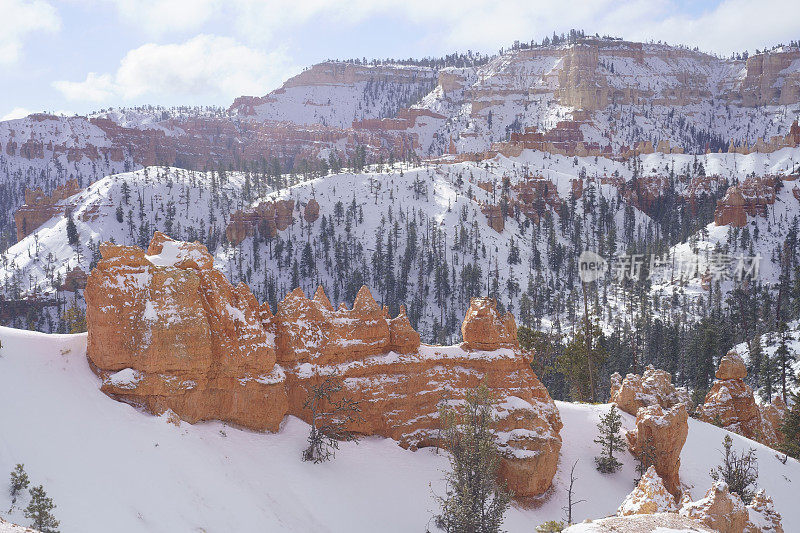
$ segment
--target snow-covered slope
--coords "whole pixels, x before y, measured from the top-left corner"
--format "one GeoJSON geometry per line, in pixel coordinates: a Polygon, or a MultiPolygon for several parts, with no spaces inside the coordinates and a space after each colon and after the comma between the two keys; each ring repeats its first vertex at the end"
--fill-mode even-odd
{"type": "Polygon", "coordinates": [[[241,97],[232,105],[231,110],[239,119],[251,121],[286,121],[304,125],[318,124],[348,129],[357,120],[395,116],[400,109],[409,107],[430,91],[436,85],[437,73],[433,68],[390,64],[384,65],[359,65],[341,62],[326,62],[315,65],[286,81],[282,87],[261,98],[241,97]]]}
{"type": "Polygon", "coordinates": [[[712,151],[726,149],[729,141],[754,143],[759,136],[765,140],[776,135],[784,135],[800,110],[800,50],[787,47],[760,54],[747,60],[727,60],[684,48],[659,44],[588,38],[576,43],[507,50],[482,66],[470,69],[445,69],[442,82],[416,106],[444,114],[448,119],[439,123],[437,129],[417,128],[423,153],[441,153],[447,150],[451,138],[459,151],[481,151],[491,142],[504,139],[509,131],[535,126],[541,131],[553,129],[561,120],[574,119],[580,123],[585,142],[611,146],[616,150],[623,145],[632,146],[637,142],[667,140],[690,151],[704,151],[707,142],[712,144],[712,151]]]}
{"type": "MultiPolygon", "coordinates": [[[[388,439],[365,438],[358,445],[344,442],[334,461],[316,466],[299,460],[309,426],[289,416],[278,434],[258,434],[215,423],[174,425],[104,396],[85,358],[86,335],[49,335],[0,327],[0,478],[18,463],[24,463],[34,485],[42,484],[58,506],[55,511],[63,533],[203,531],[207,532],[294,531],[383,531],[392,532],[423,531],[437,508],[433,494],[442,494],[446,456],[428,448],[410,453],[388,439]]],[[[576,520],[611,515],[633,487],[634,459],[623,452],[624,469],[613,475],[598,474],[593,465],[598,446],[592,443],[598,418],[609,406],[557,403],[564,422],[562,455],[552,490],[539,503],[512,506],[503,525],[510,533],[527,532],[546,520],[561,519],[570,469],[577,459],[576,497],[588,500],[575,507],[576,520]]],[[[759,484],[773,497],[785,527],[800,523],[795,484],[800,481],[800,463],[790,459],[783,465],[774,451],[733,434],[736,449],[755,448],[759,463],[759,484]]],[[[682,455],[681,477],[695,500],[710,486],[709,468],[716,464],[725,430],[690,419],[689,437],[682,455]]],[[[0,491],[0,517],[26,525],[21,509],[27,500],[22,499],[11,512],[9,495],[0,491]]],[[[633,425],[632,417],[624,415],[625,428],[633,425]]]]}
{"type": "MultiPolygon", "coordinates": [[[[627,164],[604,158],[574,158],[527,150],[514,159],[498,156],[492,161],[416,166],[397,164],[393,169],[372,167],[361,173],[343,172],[305,181],[289,174],[282,178],[293,185],[275,192],[261,175],[228,172],[223,180],[214,174],[159,167],[105,177],[69,200],[80,238],[78,247],[66,244],[66,216],[55,217],[4,253],[0,265],[0,293],[12,298],[33,292],[50,297],[69,269],[79,265],[86,272],[98,257],[98,243],[112,239],[117,243],[145,246],[156,229],[182,240],[201,240],[215,256],[217,266],[235,282],[246,281],[259,299],[273,306],[298,285],[311,293],[321,282],[335,302],[351,303],[360,285],[369,285],[378,300],[394,308],[405,303],[412,321],[427,341],[458,342],[458,328],[471,296],[491,293],[524,322],[548,329],[555,322],[570,323],[569,312],[559,294],[566,280],[576,279],[577,256],[586,248],[608,252],[612,239],[619,254],[638,243],[650,245],[665,229],[637,208],[622,194],[637,172],[643,177],[675,175],[674,194],[686,194],[693,164],[702,164],[708,175],[720,176],[720,183],[742,180],[749,174],[789,174],[800,159],[800,149],[786,148],[771,154],[709,154],[699,157],[681,154],[650,154],[642,157],[640,171],[627,164]],[[271,241],[249,236],[238,247],[226,246],[224,232],[232,211],[279,198],[291,198],[301,207],[313,198],[320,203],[320,219],[310,224],[301,221],[302,211],[295,211],[295,223],[271,241]],[[507,218],[502,233],[488,227],[484,206],[500,204],[506,178],[511,189],[533,175],[550,181],[566,207],[547,206],[538,225],[521,213],[507,218]],[[544,298],[527,313],[521,313],[520,295],[532,287],[544,298]],[[392,236],[394,291],[377,252],[388,253],[388,237],[392,236]],[[584,196],[570,204],[573,180],[583,179],[584,196]],[[447,280],[432,270],[434,264],[447,269],[447,280]],[[342,275],[345,257],[351,276],[342,275]],[[510,260],[512,248],[518,253],[518,260],[510,260]],[[481,273],[469,278],[475,264],[481,273]],[[432,289],[441,292],[430,299],[432,289]],[[125,202],[123,188],[130,190],[125,202]]],[[[762,255],[762,280],[775,282],[774,248],[782,243],[799,205],[792,191],[793,182],[787,182],[767,217],[749,217],[761,229],[753,251],[762,255]]],[[[706,251],[725,244],[737,230],[710,224],[705,231],[669,251],[676,258],[694,256],[704,265],[706,251]]],[[[699,276],[677,284],[671,269],[655,276],[653,292],[701,299],[705,293],[699,276]]],[[[616,304],[616,292],[611,290],[605,321],[610,323],[616,304]]],[[[729,253],[751,253],[731,246],[729,253]]]]}

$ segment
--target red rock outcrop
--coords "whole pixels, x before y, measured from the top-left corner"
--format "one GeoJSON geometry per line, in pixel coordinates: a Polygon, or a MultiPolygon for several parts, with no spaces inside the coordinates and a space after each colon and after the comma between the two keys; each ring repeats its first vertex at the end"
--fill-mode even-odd
{"type": "Polygon", "coordinates": [[[233,212],[225,231],[227,240],[234,245],[240,244],[245,238],[254,235],[256,230],[269,237],[275,237],[278,231],[283,231],[294,222],[293,215],[295,203],[293,199],[280,200],[260,203],[248,211],[238,211],[233,212]]]}
{"type": "Polygon", "coordinates": [[[681,388],[677,388],[672,384],[670,373],[656,368],[649,364],[642,375],[628,374],[623,380],[619,373],[615,373],[610,377],[611,383],[611,402],[615,403],[620,409],[632,415],[636,415],[639,408],[654,405],[659,405],[664,408],[670,408],[679,404],[684,404],[689,411],[691,400],[687,390],[681,388]]]}
{"type": "Polygon", "coordinates": [[[474,299],[464,324],[464,345],[444,347],[422,345],[403,309],[392,319],[364,286],[358,293],[352,308],[334,309],[321,287],[310,300],[299,288],[287,295],[273,314],[266,304],[260,306],[244,284],[233,288],[219,271],[213,269],[212,258],[201,244],[176,242],[156,232],[147,254],[139,248],[102,245],[103,259],[89,277],[86,294],[89,335],[87,355],[103,382],[102,389],[109,394],[159,414],[171,410],[187,422],[211,419],[224,420],[257,430],[276,430],[285,413],[309,420],[304,404],[308,388],[335,374],[341,378],[349,395],[360,402],[363,419],[349,425],[354,432],[395,438],[404,446],[414,448],[438,444],[440,432],[439,409],[441,403],[463,399],[468,391],[485,382],[496,402],[497,440],[502,456],[501,475],[518,497],[543,493],[550,486],[559,459],[561,422],[556,406],[517,347],[515,321],[509,313],[501,318],[492,300],[474,299]]]}
{"type": "Polygon", "coordinates": [[[499,348],[519,348],[516,325],[512,315],[507,312],[502,318],[496,308],[496,301],[492,298],[472,298],[461,329],[464,348],[472,350],[495,350],[499,348]]]}
{"type": "Polygon", "coordinates": [[[732,225],[736,227],[743,227],[747,222],[747,216],[766,216],[768,207],[776,202],[777,192],[776,186],[780,178],[773,176],[763,176],[759,177],[751,176],[739,185],[729,188],[724,198],[719,200],[715,212],[715,224],[720,225],[732,225]]]}
{"type": "Polygon", "coordinates": [[[68,271],[60,288],[63,291],[75,292],[76,290],[83,289],[86,287],[88,276],[80,267],[76,266],[68,271]]]}
{"type": "Polygon", "coordinates": [[[749,521],[749,516],[747,508],[737,494],[731,494],[726,483],[717,480],[701,500],[684,505],[680,511],[681,515],[696,519],[720,533],[742,533],[749,521]]]}
{"type": "Polygon", "coordinates": [[[630,451],[639,457],[645,446],[652,446],[655,456],[654,467],[669,492],[677,498],[681,493],[679,476],[681,451],[688,435],[688,416],[684,404],[679,404],[672,408],[665,410],[659,404],[640,408],[636,416],[636,429],[626,434],[630,451]]]}
{"type": "MultiPolygon", "coordinates": [[[[592,521],[593,527],[582,531],[637,533],[645,531],[678,531],[713,531],[717,533],[783,533],[781,516],[774,508],[773,501],[762,489],[757,492],[750,504],[746,506],[738,495],[730,492],[726,482],[716,481],[701,500],[693,502],[685,495],[685,501],[679,509],[672,496],[666,491],[651,466],[639,485],[625,500],[619,510],[618,517],[592,521]]],[[[573,529],[568,527],[565,533],[573,529]]]]}
{"type": "Polygon", "coordinates": [[[17,241],[34,232],[43,224],[55,216],[65,214],[69,206],[58,203],[80,191],[77,179],[72,179],[57,187],[49,195],[44,193],[41,189],[25,189],[25,204],[18,208],[14,214],[16,229],[17,241]]]}
{"type": "Polygon", "coordinates": [[[735,227],[742,227],[746,225],[747,221],[747,216],[744,209],[745,200],[743,196],[737,187],[731,187],[727,192],[723,199],[718,202],[715,212],[715,223],[720,226],[725,225],[731,225],[735,227]]]}
{"type": "Polygon", "coordinates": [[[749,518],[748,522],[745,526],[744,533],[785,533],[782,524],[782,516],[775,510],[772,498],[767,495],[764,489],[759,489],[748,506],[749,518]]]}
{"type": "Polygon", "coordinates": [[[309,200],[304,209],[304,218],[307,222],[312,223],[318,219],[320,210],[320,206],[316,199],[312,198],[313,199],[309,200]]]}
{"type": "Polygon", "coordinates": [[[217,419],[259,430],[276,430],[288,409],[282,369],[275,365],[274,339],[261,327],[256,299],[244,284],[233,287],[222,273],[212,268],[213,259],[202,244],[173,241],[157,231],[146,254],[141,248],[101,244],[102,259],[89,276],[86,290],[88,337],[87,356],[103,381],[102,390],[110,395],[160,414],[170,409],[189,422],[217,419]]]}
{"type": "Polygon", "coordinates": [[[782,402],[769,406],[761,407],[756,403],[753,390],[743,381],[747,374],[746,367],[743,360],[734,350],[723,356],[716,374],[716,379],[706,396],[703,405],[697,408],[698,418],[706,422],[713,423],[733,432],[774,447],[779,443],[777,428],[783,415],[781,410],[782,402]]]}

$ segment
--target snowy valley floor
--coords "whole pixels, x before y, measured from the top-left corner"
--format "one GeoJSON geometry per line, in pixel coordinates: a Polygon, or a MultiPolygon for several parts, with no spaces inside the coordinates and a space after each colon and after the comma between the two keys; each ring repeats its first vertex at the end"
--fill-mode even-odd
{"type": "MultiPolygon", "coordinates": [[[[15,463],[24,463],[34,485],[42,484],[55,502],[62,533],[321,531],[340,532],[384,531],[423,532],[437,507],[432,492],[443,493],[442,473],[447,467],[447,456],[429,449],[413,452],[401,449],[394,441],[380,438],[363,438],[358,445],[345,442],[333,462],[316,465],[299,460],[309,426],[289,416],[279,434],[261,434],[239,430],[217,423],[176,426],[107,397],[99,391],[99,382],[89,368],[85,356],[86,335],[48,335],[0,327],[0,518],[27,525],[21,509],[28,501],[23,499],[9,515],[11,504],[5,485],[15,463]]],[[[552,491],[537,508],[514,506],[506,516],[505,528],[511,533],[530,532],[543,521],[562,518],[570,467],[577,460],[576,498],[588,500],[574,508],[578,520],[611,515],[633,487],[634,458],[623,453],[624,469],[608,477],[593,469],[597,446],[593,442],[597,419],[608,407],[557,402],[564,423],[562,455],[552,491]]],[[[773,497],[787,533],[800,525],[800,463],[790,459],[785,466],[769,448],[734,435],[737,449],[756,448],[760,471],[759,484],[773,497]]],[[[689,437],[682,454],[681,478],[696,500],[710,487],[709,469],[717,463],[724,430],[690,419],[689,437]]],[[[623,414],[626,428],[633,426],[633,418],[623,414]]]]}

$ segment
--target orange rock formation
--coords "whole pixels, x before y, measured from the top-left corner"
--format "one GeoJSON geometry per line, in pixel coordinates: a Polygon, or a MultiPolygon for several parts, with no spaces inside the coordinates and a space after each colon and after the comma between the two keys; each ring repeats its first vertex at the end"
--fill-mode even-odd
{"type": "Polygon", "coordinates": [[[643,375],[629,374],[623,379],[619,373],[615,373],[610,377],[611,385],[611,402],[615,403],[620,409],[632,415],[636,415],[639,408],[654,405],[659,405],[664,408],[669,408],[682,403],[689,409],[691,402],[690,396],[685,389],[675,387],[671,382],[670,373],[656,368],[648,364],[643,375]]]}
{"type": "Polygon", "coordinates": [[[743,359],[734,351],[731,351],[722,358],[714,383],[705,398],[704,404],[697,409],[698,416],[701,420],[718,425],[733,432],[774,447],[779,441],[779,434],[776,430],[785,412],[785,406],[781,400],[760,408],[756,403],[752,389],[744,382],[747,372],[743,359]]]}
{"type": "MultiPolygon", "coordinates": [[[[254,235],[258,231],[270,237],[276,236],[278,231],[283,231],[294,222],[293,214],[295,203],[293,199],[286,199],[273,202],[263,202],[248,211],[236,211],[231,214],[230,221],[225,231],[227,240],[234,245],[240,244],[246,237],[254,235]]],[[[311,221],[308,214],[305,219],[311,221]]]]}
{"type": "Polygon", "coordinates": [[[273,337],[261,327],[257,303],[245,284],[233,287],[222,273],[212,268],[213,259],[201,244],[174,241],[157,231],[146,254],[141,248],[101,244],[102,259],[90,274],[85,292],[89,330],[87,355],[103,381],[102,390],[110,395],[160,414],[170,409],[189,422],[217,419],[259,430],[277,430],[288,408],[282,368],[276,366],[273,337]]]}
{"type": "Polygon", "coordinates": [[[50,195],[45,194],[41,189],[25,189],[25,204],[18,208],[14,215],[16,226],[17,242],[32,233],[51,218],[58,215],[63,215],[68,207],[59,203],[80,191],[77,179],[72,179],[54,189],[50,195]]]}
{"type": "Polygon", "coordinates": [[[631,452],[639,456],[644,448],[651,445],[654,449],[655,457],[654,467],[669,492],[677,498],[681,493],[679,476],[680,464],[680,454],[688,434],[688,415],[685,407],[682,403],[666,411],[658,404],[640,408],[637,413],[635,430],[630,432],[626,435],[631,452]]]}
{"type": "Polygon", "coordinates": [[[502,455],[501,474],[518,497],[543,493],[550,486],[559,459],[561,423],[557,408],[517,347],[515,322],[511,315],[500,316],[492,299],[474,299],[463,324],[464,345],[446,347],[422,345],[403,310],[393,319],[375,301],[366,286],[359,291],[352,309],[334,309],[321,287],[310,300],[298,288],[286,296],[273,314],[266,304],[259,306],[246,285],[232,286],[212,264],[212,258],[201,244],[176,242],[157,232],[147,253],[135,247],[102,245],[103,258],[89,277],[86,294],[89,335],[87,355],[103,382],[102,389],[112,396],[160,414],[169,409],[188,422],[215,418],[259,430],[276,430],[284,415],[291,414],[308,420],[309,414],[303,407],[307,388],[336,373],[362,408],[363,421],[353,422],[351,431],[394,438],[406,447],[415,448],[437,444],[439,432],[438,409],[442,402],[463,399],[467,391],[485,382],[496,400],[497,440],[502,455]]]}

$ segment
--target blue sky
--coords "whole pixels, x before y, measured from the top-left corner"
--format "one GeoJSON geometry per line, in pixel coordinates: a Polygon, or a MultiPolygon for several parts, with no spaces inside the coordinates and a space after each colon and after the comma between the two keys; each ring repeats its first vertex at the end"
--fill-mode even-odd
{"type": "Polygon", "coordinates": [[[229,105],[236,96],[244,94],[264,95],[304,67],[327,58],[371,57],[420,57],[470,49],[492,53],[518,39],[525,41],[576,28],[633,39],[685,44],[723,55],[800,39],[800,2],[793,0],[680,2],[665,0],[503,0],[0,0],[0,118],[11,118],[35,111],[82,113],[112,106],[147,104],[229,105]]]}

